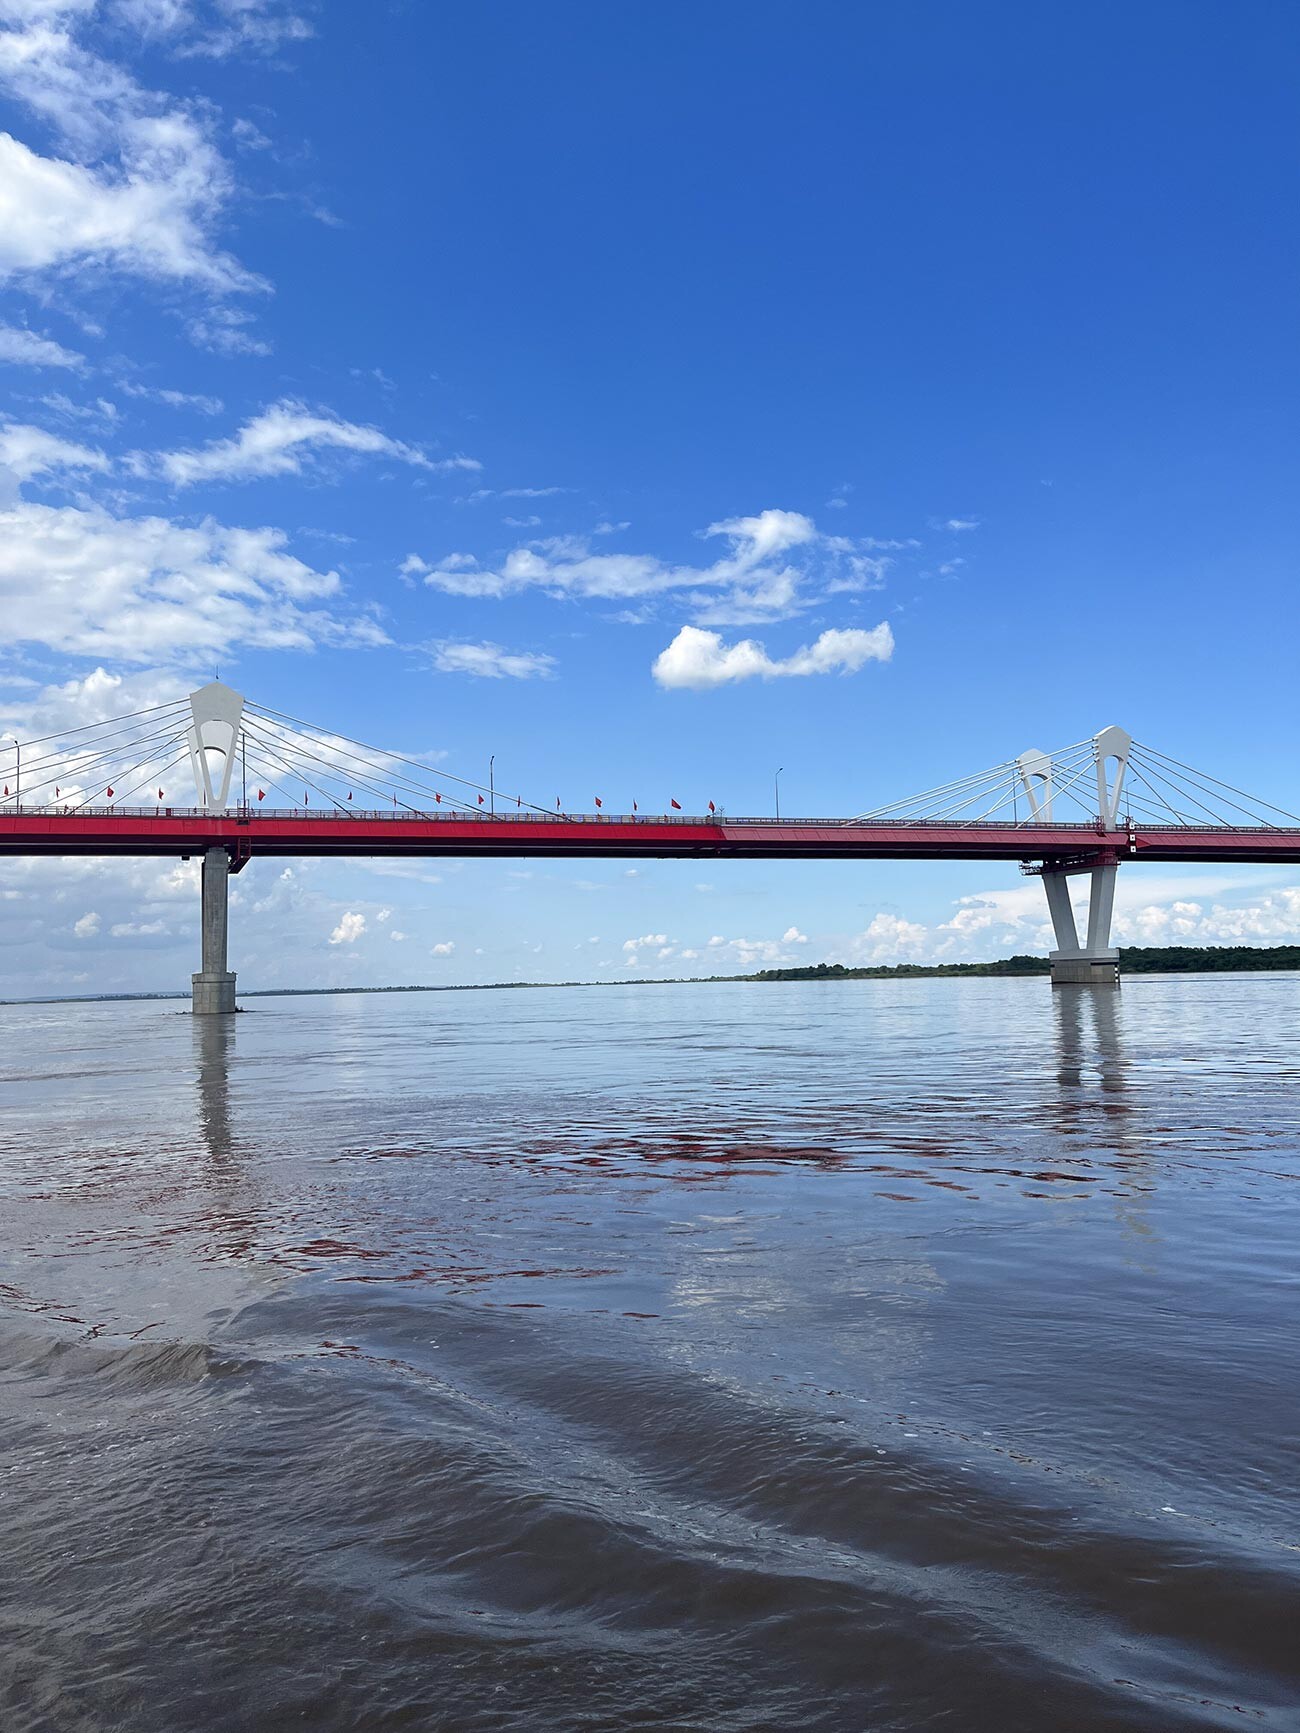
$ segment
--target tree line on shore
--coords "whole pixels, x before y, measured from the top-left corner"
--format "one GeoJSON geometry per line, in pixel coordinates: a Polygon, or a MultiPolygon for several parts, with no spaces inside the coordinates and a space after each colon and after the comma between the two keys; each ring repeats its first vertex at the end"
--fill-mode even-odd
{"type": "MultiPolygon", "coordinates": [[[[1254,947],[1238,945],[1213,947],[1165,946],[1119,948],[1120,974],[1267,971],[1300,970],[1300,945],[1254,947]]],[[[899,964],[852,967],[841,964],[823,964],[767,969],[733,979],[765,982],[910,977],[1044,975],[1051,969],[1047,956],[1019,954],[1006,958],[974,963],[899,964]]]]}

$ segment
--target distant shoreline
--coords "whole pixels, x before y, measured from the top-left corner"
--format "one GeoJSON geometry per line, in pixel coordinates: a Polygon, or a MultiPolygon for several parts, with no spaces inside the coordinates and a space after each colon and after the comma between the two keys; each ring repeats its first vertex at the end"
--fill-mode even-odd
{"type": "MultiPolygon", "coordinates": [[[[701,977],[646,977],[630,980],[425,984],[361,987],[251,989],[238,995],[241,1000],[268,997],[532,990],[551,988],[602,988],[631,985],[766,984],[774,982],[835,982],[847,980],[1025,976],[1046,976],[1051,968],[1047,957],[1023,954],[981,963],[872,965],[861,967],[827,964],[763,970],[751,974],[701,977]]],[[[1269,947],[1130,947],[1119,950],[1120,975],[1185,973],[1300,972],[1300,944],[1269,947]]],[[[188,991],[61,995],[0,999],[0,1006],[189,1001],[188,991]]]]}

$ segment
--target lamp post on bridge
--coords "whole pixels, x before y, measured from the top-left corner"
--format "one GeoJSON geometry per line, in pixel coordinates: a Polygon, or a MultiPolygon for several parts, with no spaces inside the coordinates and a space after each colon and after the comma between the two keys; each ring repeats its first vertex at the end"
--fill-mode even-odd
{"type": "Polygon", "coordinates": [[[779,793],[779,778],[783,770],[783,766],[776,770],[774,777],[775,817],[779,822],[780,816],[779,793]]]}
{"type": "Polygon", "coordinates": [[[16,736],[10,733],[0,735],[0,739],[11,740],[15,748],[15,768],[14,797],[15,811],[21,810],[21,743],[16,736]]]}
{"type": "Polygon", "coordinates": [[[490,816],[495,816],[494,773],[495,754],[490,756],[489,765],[490,799],[490,816]]]}

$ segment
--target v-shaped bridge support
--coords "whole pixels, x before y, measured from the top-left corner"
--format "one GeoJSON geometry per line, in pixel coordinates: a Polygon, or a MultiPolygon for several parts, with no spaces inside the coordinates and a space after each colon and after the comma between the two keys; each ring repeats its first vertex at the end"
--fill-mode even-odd
{"type": "MultiPolygon", "coordinates": [[[[1110,945],[1117,863],[1112,850],[1072,863],[1046,861],[1040,870],[1057,945],[1050,955],[1053,985],[1096,985],[1116,988],[1119,984],[1118,951],[1110,945]],[[1086,938],[1081,944],[1069,887],[1069,878],[1085,871],[1091,876],[1086,938]]],[[[1095,736],[1093,743],[1099,820],[1104,831],[1113,832],[1117,825],[1131,736],[1113,725],[1095,736]]],[[[1054,787],[1052,759],[1038,750],[1023,753],[1018,763],[1021,782],[1036,822],[1051,823],[1054,787]]]]}
{"type": "Polygon", "coordinates": [[[1051,976],[1054,985],[1096,985],[1114,987],[1119,985],[1118,951],[1109,944],[1117,866],[1114,856],[1097,864],[1072,868],[1045,866],[1041,873],[1057,946],[1050,954],[1051,976]],[[1087,870],[1091,880],[1085,941],[1081,944],[1069,887],[1070,876],[1087,870]]]}

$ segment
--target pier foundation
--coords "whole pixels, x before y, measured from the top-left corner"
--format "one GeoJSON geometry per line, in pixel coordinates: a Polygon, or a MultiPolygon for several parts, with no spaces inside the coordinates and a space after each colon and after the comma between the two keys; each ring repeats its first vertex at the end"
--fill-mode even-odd
{"type": "Polygon", "coordinates": [[[1117,988],[1120,983],[1118,958],[1114,956],[1098,958],[1067,958],[1052,952],[1050,973],[1053,986],[1079,985],[1117,988]]]}
{"type": "Polygon", "coordinates": [[[192,976],[192,1011],[196,1014],[227,1014],[235,1012],[236,976],[227,968],[229,855],[224,847],[213,847],[205,852],[202,863],[201,970],[192,976]]]}

